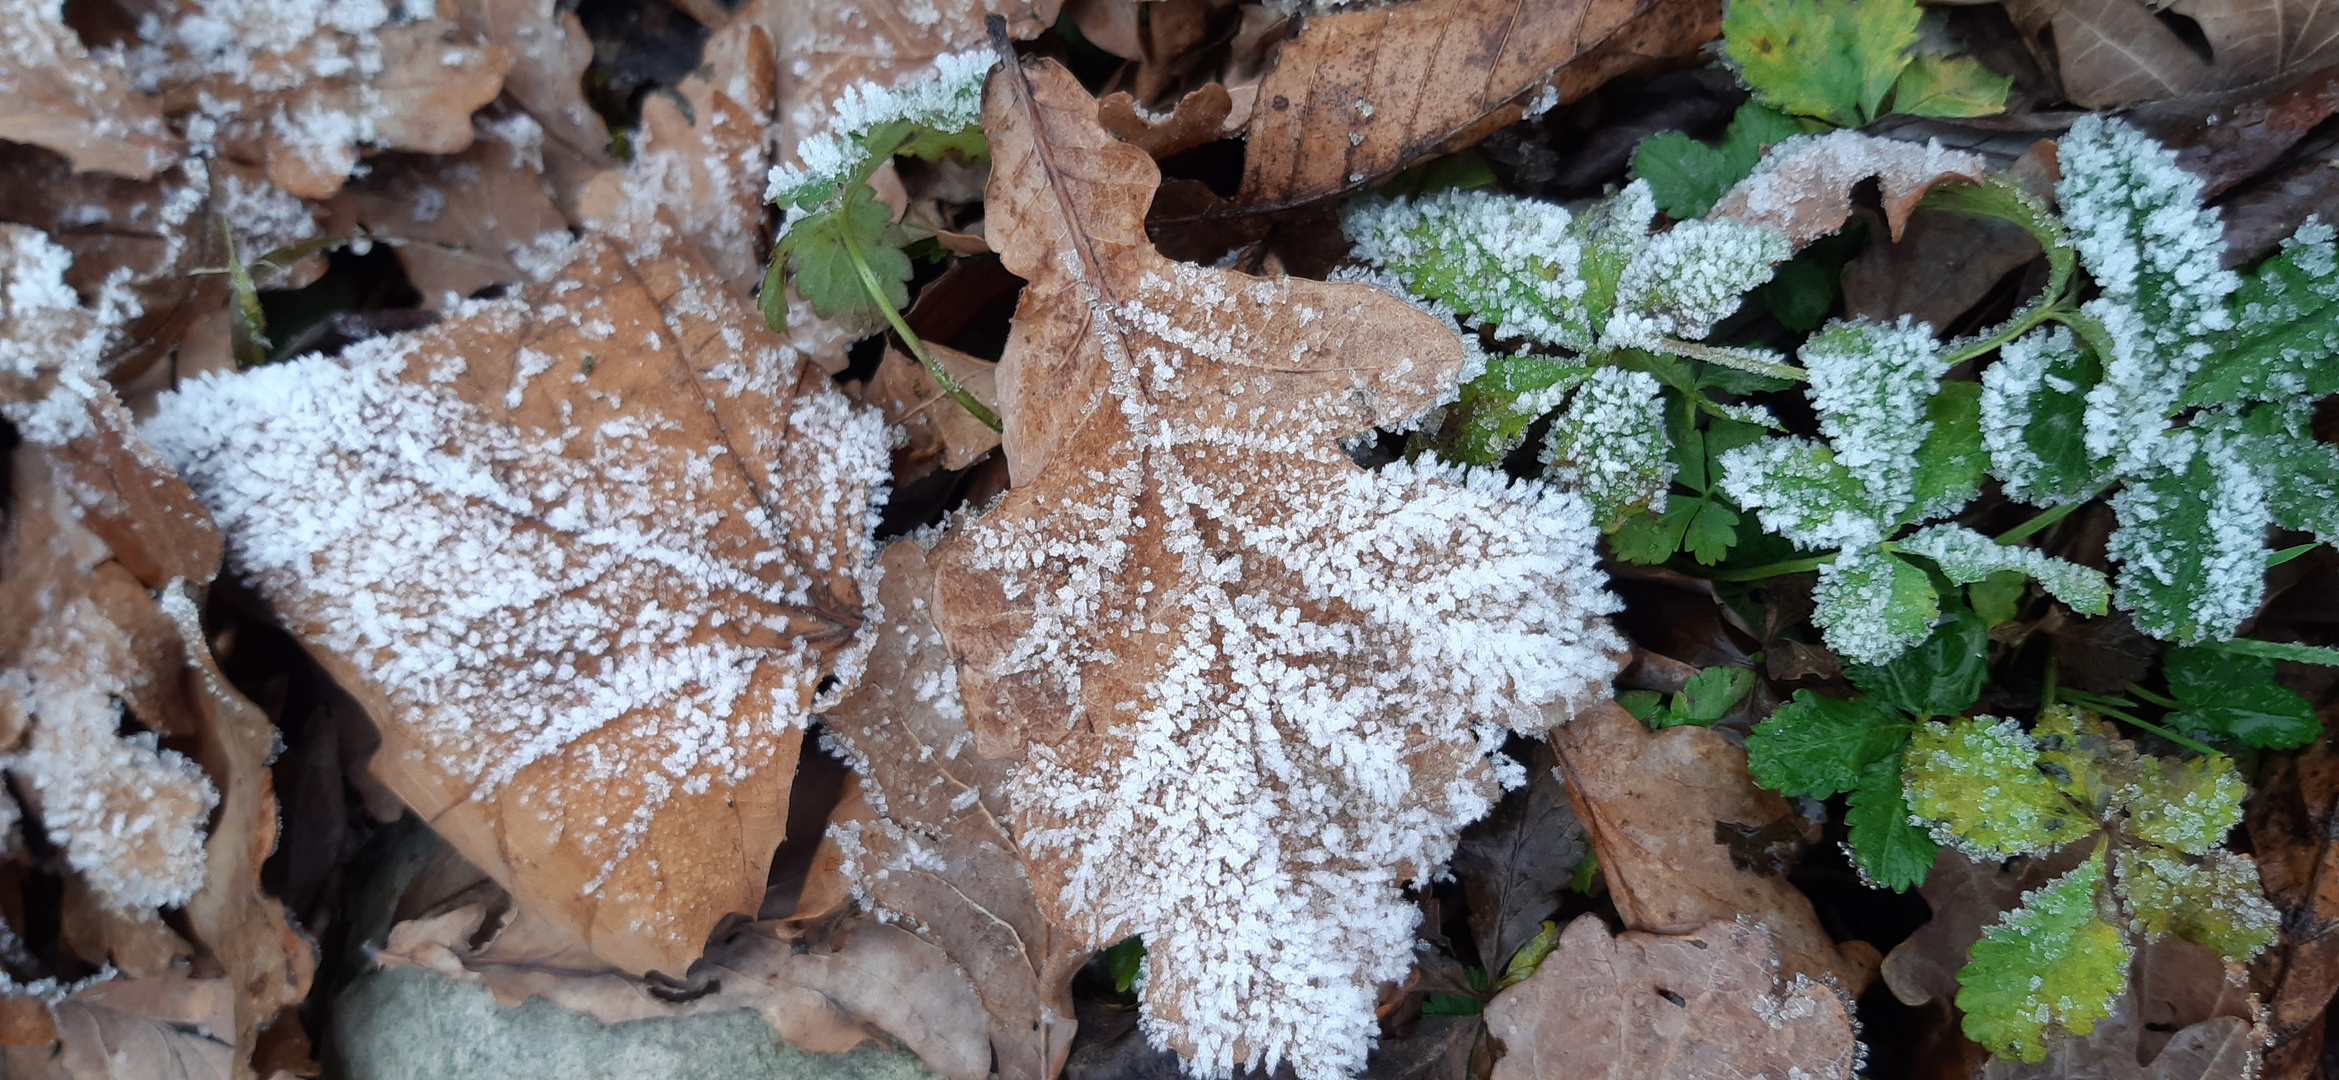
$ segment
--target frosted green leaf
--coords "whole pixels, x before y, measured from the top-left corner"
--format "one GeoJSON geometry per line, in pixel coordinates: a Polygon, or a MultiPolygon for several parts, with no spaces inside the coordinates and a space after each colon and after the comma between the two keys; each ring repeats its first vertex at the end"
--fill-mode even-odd
{"type": "Polygon", "coordinates": [[[1886,663],[1874,665],[1855,664],[1844,667],[1844,676],[1879,705],[1924,719],[1961,715],[1979,698],[1987,672],[1988,629],[1979,616],[1970,611],[1952,610],[1934,624],[1923,642],[1886,663]]]}
{"type": "Polygon", "coordinates": [[[1903,716],[1889,712],[1864,695],[1846,699],[1821,696],[1809,690],[1799,690],[1750,733],[1745,741],[1750,773],[1764,787],[1791,797],[1824,798],[1860,785],[1863,771],[1872,763],[1896,754],[1913,726],[1903,716]]]}
{"type": "Polygon", "coordinates": [[[2284,528],[2310,532],[2325,543],[2339,543],[2339,449],[2316,439],[2311,428],[2315,399],[2304,396],[2277,403],[2259,405],[2238,416],[2223,410],[2211,414],[2198,425],[2232,433],[2223,442],[2256,471],[2267,492],[2273,522],[2284,528]]]}
{"type": "Polygon", "coordinates": [[[1570,231],[1571,215],[1559,205],[1487,191],[1449,189],[1419,197],[1361,201],[1351,206],[1342,223],[1358,259],[1393,271],[1412,291],[1445,303],[1472,325],[1492,328],[1499,337],[1517,337],[1580,352],[1592,346],[1593,332],[1584,312],[1585,283],[1579,273],[1580,243],[1570,231]]]}
{"type": "Polygon", "coordinates": [[[1910,115],[1936,117],[1978,117],[2002,112],[2013,78],[1993,71],[1971,57],[1915,56],[1893,88],[1892,112],[1910,115]]]}
{"type": "Polygon", "coordinates": [[[1938,354],[1931,328],[1906,316],[1891,326],[1863,319],[1833,322],[1803,344],[1798,356],[1809,375],[1809,394],[1836,461],[1864,484],[1871,506],[1879,517],[1896,520],[1913,502],[1919,449],[1932,429],[1926,408],[1949,364],[1938,354]]]}
{"type": "Polygon", "coordinates": [[[775,267],[784,263],[799,295],[823,318],[834,320],[850,331],[869,332],[884,324],[884,315],[855,264],[854,252],[867,262],[887,302],[897,311],[908,305],[907,283],[914,272],[906,254],[885,240],[892,213],[875,199],[873,190],[864,184],[847,188],[839,205],[797,218],[775,244],[772,257],[775,267]]]}
{"type": "Polygon", "coordinates": [[[1683,220],[1704,216],[1729,188],[1751,173],[1766,148],[1800,133],[1799,127],[1783,113],[1751,99],[1739,107],[1720,146],[1712,146],[1677,131],[1660,132],[1642,140],[1632,158],[1633,177],[1647,182],[1660,208],[1674,218],[1683,220]]]}
{"type": "Polygon", "coordinates": [[[2166,452],[2161,445],[2171,430],[2166,418],[2176,410],[2191,365],[2171,357],[2172,350],[2153,341],[2147,321],[2139,310],[2105,295],[2081,305],[2082,314],[2100,328],[2098,347],[2109,347],[2102,364],[2103,378],[2087,391],[2084,419],[2084,445],[2092,460],[2109,460],[2112,471],[2125,473],[2144,469],[2166,452]]]}
{"type": "Polygon", "coordinates": [[[1927,527],[1899,542],[1900,552],[1931,558],[1954,584],[1977,583],[2000,571],[2018,571],[2038,581],[2044,589],[2082,614],[2099,615],[2106,613],[2109,596],[2109,583],[2100,571],[2050,556],[2034,548],[2000,544],[1992,538],[1961,526],[1942,524],[1927,527]]]}
{"type": "Polygon", "coordinates": [[[1610,527],[1627,515],[1645,509],[1662,513],[1674,470],[1659,383],[1645,372],[1606,367],[1595,369],[1576,390],[1550,427],[1541,455],[1547,479],[1581,494],[1592,507],[1594,524],[1610,527]]]}
{"type": "Polygon", "coordinates": [[[1836,460],[1829,447],[1809,439],[1790,437],[1766,439],[1730,450],[1716,459],[1722,470],[1720,485],[1740,506],[1755,512],[1765,528],[1804,548],[1854,547],[1872,544],[1883,539],[1883,528],[1862,484],[1836,460]]]}
{"type": "Polygon", "coordinates": [[[2264,589],[2264,531],[2270,516],[2267,493],[2256,472],[2221,440],[2172,437],[2158,451],[2166,463],[2130,480],[2110,501],[2121,526],[2110,536],[2109,555],[2121,565],[2114,601],[2133,615],[2139,630],[2182,645],[2229,638],[2257,606],[2264,589]]]}
{"type": "Polygon", "coordinates": [[[1716,322],[1738,310],[1743,295],[1771,278],[1776,265],[1793,255],[1788,236],[1774,229],[1727,220],[1687,220],[1652,238],[1628,262],[1618,280],[1615,307],[1602,336],[1603,346],[1663,349],[1666,339],[1701,340],[1716,322]]]}
{"type": "Polygon", "coordinates": [[[1918,451],[1915,473],[1913,506],[1899,517],[1902,523],[1926,520],[1958,512],[1979,493],[1989,459],[1982,440],[1979,412],[1980,385],[1974,382],[1952,381],[1941,383],[1928,404],[1926,413],[1931,429],[1918,451]]]}
{"type": "Polygon", "coordinates": [[[2123,852],[2115,867],[2117,888],[2132,930],[2155,940],[2172,935],[2206,946],[2232,962],[2246,962],[2274,942],[2279,934],[2279,912],[2264,898],[2259,872],[2250,857],[2219,849],[2196,861],[2149,845],[2123,852]]]}
{"type": "Polygon", "coordinates": [[[2046,774],[2086,813],[2100,820],[2126,799],[2142,765],[2132,743],[2099,718],[2068,705],[2056,704],[2043,709],[2030,734],[2040,747],[2039,759],[2046,774]]]}
{"type": "Polygon", "coordinates": [[[1437,446],[1439,455],[1460,464],[1487,465],[1498,463],[1524,442],[1527,427],[1566,400],[1569,391],[1591,375],[1591,370],[1574,363],[1528,354],[1489,358],[1485,372],[1461,386],[1457,399],[1447,410],[1437,446]]]}
{"type": "Polygon", "coordinates": [[[1848,849],[1863,880],[1872,886],[1899,892],[1924,883],[1940,849],[1925,830],[1912,825],[1903,790],[1901,761],[1894,757],[1887,757],[1871,763],[1862,773],[1858,785],[1847,798],[1846,822],[1848,849]]]}
{"type": "Polygon", "coordinates": [[[1637,179],[1618,192],[1580,211],[1568,229],[1581,247],[1580,275],[1586,285],[1583,301],[1593,334],[1604,332],[1624,270],[1648,243],[1657,208],[1650,184],[1637,179]]]}
{"type": "Polygon", "coordinates": [[[1813,620],[1823,628],[1826,645],[1841,657],[1854,663],[1876,664],[1888,661],[1929,636],[1939,611],[1937,594],[1924,571],[1873,546],[1845,547],[1833,563],[1820,567],[1813,598],[1815,605],[1813,620]]]}
{"type": "Polygon", "coordinates": [[[2025,895],[2020,906],[2004,914],[1972,947],[1967,965],[1957,974],[1961,989],[1955,1002],[1965,1014],[1963,1033],[1997,1055],[2035,1063],[2045,1059],[2047,1042],[2058,1030],[2085,1036],[2109,1013],[2112,998],[2125,989],[2131,952],[2120,930],[2099,918],[2096,893],[2105,876],[2105,856],[2100,850],[2085,863],[2025,895]]]}
{"type": "Polygon", "coordinates": [[[883,159],[904,148],[904,140],[920,135],[952,137],[980,127],[983,83],[997,57],[986,49],[938,56],[932,70],[887,87],[865,81],[848,88],[836,104],[827,129],[797,143],[800,165],[775,166],[769,173],[765,199],[776,204],[811,211],[833,198],[838,187],[860,185],[883,159]]]}
{"type": "Polygon", "coordinates": [[[2039,744],[2011,719],[1980,717],[1948,723],[1930,721],[1916,728],[1904,757],[1904,783],[1908,806],[1914,815],[1925,820],[1934,840],[1977,859],[2042,854],[2086,836],[2093,829],[2039,767],[2039,744]]]}
{"type": "Polygon", "coordinates": [[[2067,327],[2036,328],[2002,348],[1999,360],[1983,371],[1980,410],[1983,441],[1989,450],[1992,474],[2000,479],[2008,496],[2039,505],[2060,505],[2092,496],[2102,467],[2087,452],[2085,437],[2086,393],[2100,376],[2098,366],[2067,327]]]}
{"type": "Polygon", "coordinates": [[[2220,754],[2185,760],[2150,757],[2134,786],[2125,795],[2127,815],[2124,833],[2194,855],[2203,855],[2221,845],[2231,828],[2241,820],[2241,802],[2249,789],[2229,760],[2220,754]]]}
{"type": "Polygon", "coordinates": [[[2286,401],[2322,397],[2339,391],[2339,253],[2331,224],[2312,217],[2282,244],[2282,250],[2251,274],[2232,298],[2233,327],[2215,338],[2212,355],[2193,376],[2185,397],[2191,405],[2247,400],[2286,401]]]}
{"type": "MultiPolygon", "coordinates": [[[[2092,114],[2081,117],[2059,143],[2057,198],[2071,243],[2105,296],[2145,314],[2148,340],[2168,354],[2164,365],[2134,376],[2155,383],[2149,397],[2174,401],[2192,367],[2210,348],[2200,339],[2233,326],[2225,299],[2240,286],[2239,276],[2223,267],[2224,239],[2217,212],[2201,208],[2201,178],[2179,167],[2176,155],[2127,123],[2092,114]]],[[[2115,372],[2109,381],[2125,381],[2115,372]]]]}

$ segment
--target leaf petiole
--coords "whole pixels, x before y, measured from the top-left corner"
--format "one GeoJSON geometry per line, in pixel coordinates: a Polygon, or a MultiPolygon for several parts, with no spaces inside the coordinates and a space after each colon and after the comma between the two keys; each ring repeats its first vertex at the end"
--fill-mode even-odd
{"type": "Polygon", "coordinates": [[[1835,562],[1839,554],[1835,552],[1829,552],[1820,555],[1768,564],[1740,570],[1730,570],[1710,575],[1710,580],[1726,582],[1743,582],[1809,571],[1835,562]]]}
{"type": "Polygon", "coordinates": [[[2213,755],[2219,753],[2215,749],[2157,724],[2142,719],[2128,712],[2111,705],[2111,700],[2094,695],[2066,689],[2059,694],[2061,700],[2155,734],[2175,744],[2205,755],[2213,755]]]}
{"type": "Polygon", "coordinates": [[[872,300],[905,344],[939,386],[969,413],[996,433],[1002,430],[1002,425],[996,414],[967,391],[946,371],[936,363],[889,299],[850,230],[839,230],[838,234],[848,255],[872,300]]]}
{"type": "Polygon", "coordinates": [[[2059,521],[2093,498],[2077,500],[2045,510],[1995,538],[1998,544],[2010,546],[2018,544],[2059,521]]]}

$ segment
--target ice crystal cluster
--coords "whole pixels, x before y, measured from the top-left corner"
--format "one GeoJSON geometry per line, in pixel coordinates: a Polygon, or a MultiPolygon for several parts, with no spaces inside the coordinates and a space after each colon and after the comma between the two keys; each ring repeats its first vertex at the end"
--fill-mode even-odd
{"type": "Polygon", "coordinates": [[[768,175],[765,199],[783,205],[796,204],[804,193],[828,191],[866,176],[873,156],[869,137],[884,125],[902,123],[950,135],[980,125],[984,80],[996,57],[986,49],[938,56],[931,69],[889,86],[865,81],[849,87],[838,101],[825,130],[800,141],[795,148],[800,164],[773,166],[768,175]]]}
{"type": "Polygon", "coordinates": [[[1424,460],[1362,471],[1339,448],[1342,439],[1405,416],[1388,401],[1433,402],[1455,356],[1427,354],[1322,356],[1324,337],[1403,328],[1408,342],[1444,337],[1391,298],[1360,286],[1268,279],[1150,259],[1131,294],[1097,317],[1125,330],[1131,348],[1102,351],[1097,392],[1111,394],[1076,444],[938,550],[946,586],[938,620],[960,655],[968,699],[1034,727],[1011,798],[1048,907],[1102,941],[1143,934],[1145,1029],[1202,1077],[1284,1062],[1311,1080],[1356,1072],[1376,1038],[1376,988],[1410,969],[1417,912],[1399,890],[1439,871],[1458,836],[1522,770],[1497,752],[1508,730],[1539,731],[1604,691],[1620,640],[1601,618],[1615,607],[1598,570],[1585,500],[1555,487],[1424,460]],[[994,596],[963,615],[952,580],[994,596]]]}
{"type": "Polygon", "coordinates": [[[95,432],[90,410],[92,400],[107,396],[101,364],[112,333],[136,310],[126,291],[109,286],[101,291],[97,310],[85,309],[77,292],[64,280],[73,256],[34,228],[0,224],[0,332],[0,389],[12,383],[19,389],[0,395],[0,415],[16,428],[19,437],[34,444],[55,445],[95,432]]]}

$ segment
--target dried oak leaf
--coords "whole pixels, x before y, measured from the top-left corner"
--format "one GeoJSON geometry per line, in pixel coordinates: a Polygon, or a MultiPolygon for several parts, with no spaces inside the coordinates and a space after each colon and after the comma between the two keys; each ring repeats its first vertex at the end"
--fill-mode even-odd
{"type": "MultiPolygon", "coordinates": [[[[583,87],[594,49],[577,14],[555,0],[467,0],[456,7],[454,16],[463,30],[509,52],[512,62],[502,81],[501,92],[533,118],[541,135],[541,169],[557,191],[569,192],[591,175],[616,164],[607,151],[609,135],[605,122],[586,100],[583,87]]],[[[563,209],[574,209],[564,198],[563,209]]]]}
{"type": "Polygon", "coordinates": [[[1901,236],[1887,243],[1872,243],[1845,267],[1840,278],[1847,317],[1862,316],[1889,324],[1905,313],[1933,327],[1945,329],[1980,302],[2008,275],[2038,258],[2042,250],[2027,229],[2013,222],[1921,209],[1909,217],[1901,236]]]}
{"type": "Polygon", "coordinates": [[[330,204],[335,233],[362,232],[396,242],[392,248],[426,308],[448,309],[490,285],[521,283],[565,256],[572,241],[569,220],[557,206],[542,173],[541,132],[517,130],[509,123],[475,122],[477,138],[467,150],[451,155],[383,155],[371,161],[367,175],[346,185],[330,204]]]}
{"type": "Polygon", "coordinates": [[[1100,101],[1100,119],[1104,126],[1124,141],[1137,145],[1157,161],[1220,138],[1233,103],[1226,87],[1213,81],[1181,97],[1169,115],[1161,116],[1141,114],[1133,97],[1125,91],[1108,95],[1100,101]]]}
{"type": "Polygon", "coordinates": [[[1627,931],[1612,938],[1598,916],[1586,915],[1568,925],[1556,949],[1527,980],[1503,992],[1486,1009],[1488,1031],[1508,1049],[1493,1071],[1493,1080],[1707,1080],[1723,1077],[1802,1077],[1811,1080],[1849,1080],[1861,1055],[1851,1022],[1851,1000],[1840,991],[1800,975],[1784,980],[1771,940],[1758,928],[1727,921],[1709,922],[1677,935],[1627,931]]]}
{"type": "MultiPolygon", "coordinates": [[[[897,486],[907,485],[937,470],[952,471],[969,468],[999,446],[1002,437],[951,398],[919,362],[889,347],[862,395],[864,401],[879,408],[889,424],[902,428],[906,441],[895,450],[894,481],[897,486]]],[[[980,402],[993,403],[996,397],[996,365],[942,345],[928,343],[923,347],[963,388],[980,402]]]]}
{"type": "Polygon", "coordinates": [[[231,556],[334,677],[364,704],[384,733],[373,771],[516,899],[606,962],[632,972],[683,970],[723,914],[757,910],[807,710],[857,629],[871,492],[884,480],[883,430],[764,329],[754,310],[686,256],[588,238],[554,279],[502,300],[468,303],[427,332],[367,340],[338,358],[315,357],[191,383],[164,399],[146,434],[194,483],[227,534],[231,556]]]}
{"type": "Polygon", "coordinates": [[[493,957],[503,938],[475,953],[470,945],[483,925],[487,908],[473,904],[394,926],[375,958],[388,966],[409,966],[484,985],[508,1008],[535,996],[608,1024],[751,1009],[760,1014],[780,1040],[817,1053],[841,1053],[870,1038],[892,1037],[916,1053],[945,1080],[981,1080],[991,1071],[985,1016],[972,988],[941,950],[905,930],[862,917],[812,929],[778,921],[742,924],[711,943],[682,986],[684,993],[609,971],[499,961],[493,957]]]}
{"type": "Polygon", "coordinates": [[[846,872],[862,896],[939,945],[969,976],[991,1017],[991,1041],[1002,1080],[1048,1080],[1062,1067],[1075,1027],[1070,981],[1098,945],[1048,920],[1038,907],[1023,852],[1008,822],[1013,763],[983,758],[973,751],[951,659],[931,618],[932,571],[922,544],[910,539],[889,546],[880,560],[878,607],[869,615],[877,633],[859,689],[823,715],[826,730],[860,776],[865,809],[849,816],[841,809],[830,830],[847,856],[846,872]]]}
{"type": "Polygon", "coordinates": [[[1979,183],[1988,167],[1978,154],[1944,148],[1936,142],[1923,145],[1840,129],[1823,134],[1793,137],[1770,150],[1751,174],[1727,192],[1707,216],[1773,228],[1787,235],[1798,249],[1841,228],[1850,215],[1853,189],[1870,178],[1877,180],[1892,239],[1899,239],[1908,220],[1928,190],[1936,184],[1957,181],[1979,183]]]}
{"type": "Polygon", "coordinates": [[[2339,63],[2339,15],[2319,0],[2181,0],[2165,5],[2129,0],[2018,0],[2006,6],[2017,24],[2031,35],[2051,27],[2064,95],[2085,108],[2106,108],[2204,90],[2234,89],[2339,63]],[[2163,7],[2193,20],[2207,55],[2155,13],[2163,7]]]}
{"type": "Polygon", "coordinates": [[[1422,159],[1468,145],[1532,112],[1579,99],[1610,79],[1644,65],[1690,53],[1720,33],[1721,5],[1710,0],[1575,0],[1522,4],[1508,0],[1412,0],[1364,10],[1314,17],[1282,44],[1276,66],[1259,88],[1249,127],[1245,171],[1238,204],[1296,204],[1359,187],[1422,159]]]}
{"type": "Polygon", "coordinates": [[[94,170],[141,180],[150,179],[177,159],[183,147],[164,122],[160,102],[136,90],[127,72],[91,57],[77,33],[61,19],[63,0],[13,0],[0,14],[0,39],[8,43],[0,52],[0,139],[40,146],[67,155],[76,171],[94,170]]]}
{"type": "Polygon", "coordinates": [[[1466,358],[1459,338],[1439,320],[1372,286],[1253,276],[1174,262],[1148,244],[1142,220],[1160,177],[1149,156],[1102,128],[1094,99],[1058,63],[1002,64],[987,87],[984,122],[994,154],[985,221],[1006,268],[1027,279],[997,376],[1011,491],[936,548],[936,623],[955,657],[966,720],[983,755],[1025,759],[1007,795],[1045,917],[1098,943],[1142,933],[1149,947],[1142,996],[1149,1033],[1206,1073],[1286,1059],[1307,1079],[1360,1069],[1375,1031],[1375,985],[1406,974],[1417,912],[1397,891],[1445,862],[1460,826],[1488,810],[1499,767],[1521,780],[1516,764],[1488,759],[1508,727],[1538,731],[1601,695],[1622,644],[1600,617],[1615,607],[1595,570],[1588,510],[1574,494],[1426,463],[1359,469],[1340,442],[1417,415],[1453,390],[1466,358]]]}
{"type": "Polygon", "coordinates": [[[1725,841],[1728,837],[1765,835],[1790,828],[1791,808],[1775,794],[1758,788],[1747,773],[1745,750],[1717,731],[1688,725],[1653,733],[1621,708],[1608,704],[1586,711],[1550,736],[1570,795],[1591,842],[1620,917],[1629,929],[1678,934],[1712,921],[1746,918],[1770,934],[1786,971],[1817,978],[1832,975],[1850,992],[1860,993],[1875,975],[1876,951],[1862,942],[1832,945],[1809,899],[1774,867],[1749,864],[1725,841]]]}
{"type": "Polygon", "coordinates": [[[138,979],[114,979],[83,987],[52,1006],[58,1044],[45,1071],[32,1074],[58,1080],[221,1080],[249,1072],[232,1038],[236,992],[228,979],[188,977],[182,974],[138,979]]]}

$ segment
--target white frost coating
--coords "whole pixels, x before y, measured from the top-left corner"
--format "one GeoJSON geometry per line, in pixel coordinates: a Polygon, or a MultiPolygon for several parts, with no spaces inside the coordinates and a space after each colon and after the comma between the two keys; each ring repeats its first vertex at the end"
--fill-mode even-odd
{"type": "Polygon", "coordinates": [[[1888,615],[1894,600],[1893,584],[1900,561],[1873,545],[1843,548],[1834,562],[1820,568],[1814,594],[1814,621],[1823,627],[1823,641],[1838,655],[1858,663],[1885,663],[1931,635],[1931,616],[1897,623],[1888,615]]]}
{"type": "Polygon", "coordinates": [[[120,736],[121,698],[130,690],[125,673],[136,672],[135,650],[127,635],[86,598],[74,597],[35,624],[23,650],[0,675],[0,698],[14,697],[33,721],[23,750],[0,757],[0,766],[24,784],[48,837],[63,849],[67,861],[109,909],[130,912],[183,903],[201,887],[205,869],[204,828],[219,795],[199,767],[176,751],[160,748],[154,733],[120,736]]]}
{"type": "Polygon", "coordinates": [[[1645,507],[1651,513],[1663,512],[1674,471],[1659,382],[1646,372],[1606,367],[1594,369],[1553,423],[1539,457],[1549,478],[1564,488],[1581,493],[1594,509],[1596,523],[1606,524],[1632,509],[1645,507]]]}
{"type": "Polygon", "coordinates": [[[2078,341],[2068,328],[2058,326],[2030,331],[2001,349],[1999,359],[1981,374],[1980,419],[1984,443],[1991,456],[1991,473],[2000,479],[2008,496],[2040,506],[2060,505],[2087,493],[2067,490],[2047,474],[2048,464],[2026,438],[2026,432],[2035,419],[2043,396],[2049,393],[2071,394],[2079,388],[2069,380],[2053,375],[2053,368],[2073,362],[2079,355],[2078,341]]]}
{"type": "MultiPolygon", "coordinates": [[[[439,770],[489,793],[531,765],[589,738],[599,753],[563,766],[602,784],[593,805],[639,793],[633,814],[566,818],[564,841],[609,857],[604,874],[633,851],[648,820],[668,798],[714,779],[745,780],[743,754],[757,740],[795,737],[814,664],[786,611],[807,601],[813,578],[797,567],[842,527],[867,523],[866,492],[883,484],[887,462],[882,421],[824,386],[787,402],[789,441],[759,436],[751,446],[679,439],[659,414],[635,409],[589,423],[526,427],[438,387],[464,368],[434,337],[371,338],[336,358],[308,357],[231,376],[208,375],[164,396],[143,433],[188,479],[218,521],[234,564],[282,608],[300,611],[320,646],[350,660],[389,700],[439,770]],[[779,463],[763,505],[743,504],[724,459],[737,453],[779,463]]],[[[783,403],[800,359],[787,349],[744,347],[700,378],[710,397],[752,389],[783,403]]],[[[455,322],[593,325],[596,310],[580,291],[564,302],[467,301],[455,322]]],[[[669,317],[704,317],[736,306],[711,306],[696,284],[666,301],[669,317]]],[[[534,379],[582,379],[573,360],[534,379]]],[[[558,787],[543,812],[562,814],[558,787]]]]}
{"type": "Polygon", "coordinates": [[[862,140],[877,126],[899,120],[949,134],[980,124],[982,87],[996,56],[986,49],[937,56],[933,70],[907,77],[888,87],[865,81],[847,88],[824,132],[801,140],[795,149],[802,164],[774,166],[768,174],[765,198],[771,201],[792,200],[793,194],[808,184],[842,184],[868,162],[868,150],[862,140]]]}
{"type": "Polygon", "coordinates": [[[20,389],[0,395],[0,415],[16,427],[20,437],[33,444],[54,445],[96,433],[90,410],[93,401],[110,398],[100,367],[110,335],[126,314],[119,305],[128,302],[127,294],[108,288],[96,313],[82,307],[79,296],[63,279],[73,257],[40,232],[23,226],[0,225],[0,388],[18,382],[20,389]]]}
{"type": "Polygon", "coordinates": [[[1787,235],[1775,229],[1724,220],[1692,220],[1652,238],[1629,260],[1618,280],[1614,312],[1605,329],[1601,344],[1613,348],[1637,347],[1663,350],[1666,339],[1700,340],[1710,332],[1713,324],[1737,311],[1744,294],[1770,280],[1777,264],[1794,254],[1787,235]]]}
{"type": "Polygon", "coordinates": [[[2152,636],[2182,644],[2230,638],[2244,620],[2256,611],[2264,590],[2265,530],[2272,520],[2267,492],[2255,469],[2221,438],[2195,438],[2188,430],[2155,443],[2157,455],[2146,475],[2124,485],[2109,501],[2121,525],[2109,538],[2108,555],[2122,565],[2115,602],[2134,615],[2137,627],[2152,636]],[[2193,470],[2195,454],[2208,475],[2205,484],[2184,483],[2178,492],[2152,481],[2193,470]],[[2186,519],[2195,508],[2204,511],[2206,521],[2197,529],[2186,519]],[[2172,598],[2192,605],[2179,611],[2167,602],[2172,598]]]}
{"type": "Polygon", "coordinates": [[[1835,322],[1810,339],[1798,353],[1809,375],[1809,393],[1837,462],[1863,483],[1876,512],[1893,521],[1901,520],[1912,507],[1919,449],[1933,428],[1926,410],[1950,364],[1937,352],[1931,327],[1903,315],[1896,326],[1861,320],[1835,322]]]}
{"type": "MultiPolygon", "coordinates": [[[[275,250],[320,235],[308,204],[265,179],[251,181],[234,172],[221,172],[217,211],[227,219],[237,243],[241,258],[252,262],[275,250]]],[[[283,287],[289,267],[270,270],[258,275],[256,283],[262,289],[283,287]]]]}
{"type": "Polygon", "coordinates": [[[1974,153],[1943,148],[1936,139],[1922,146],[1909,141],[1873,136],[1849,129],[1794,136],[1769,149],[1750,175],[1727,192],[1709,216],[1775,228],[1787,234],[1798,248],[1836,229],[1848,190],[1873,176],[1887,200],[1920,190],[1943,175],[1981,178],[1988,164],[1974,153]]]}
{"type": "Polygon", "coordinates": [[[1354,244],[1354,257],[1389,269],[1413,292],[1449,300],[1467,316],[1471,326],[1491,328],[1498,337],[1516,337],[1579,351],[1591,345],[1580,309],[1586,288],[1579,271],[1581,246],[1571,229],[1571,214],[1556,204],[1480,190],[1448,190],[1416,198],[1358,200],[1344,215],[1343,228],[1354,244]]]}
{"type": "Polygon", "coordinates": [[[1755,511],[1765,528],[1806,549],[1843,548],[1873,544],[1885,538],[1886,528],[1855,481],[1834,464],[1827,449],[1812,439],[1790,437],[1765,439],[1729,450],[1717,459],[1723,470],[1720,484],[1740,506],[1755,511]]]}
{"type": "Polygon", "coordinates": [[[1933,559],[1954,584],[1969,584],[2004,570],[2018,571],[2038,581],[2049,593],[2082,612],[2101,613],[2109,587],[2104,575],[2095,569],[2052,557],[2032,547],[2000,544],[1995,539],[1961,526],[1941,524],[1928,527],[1899,542],[1900,551],[1933,559]]]}

